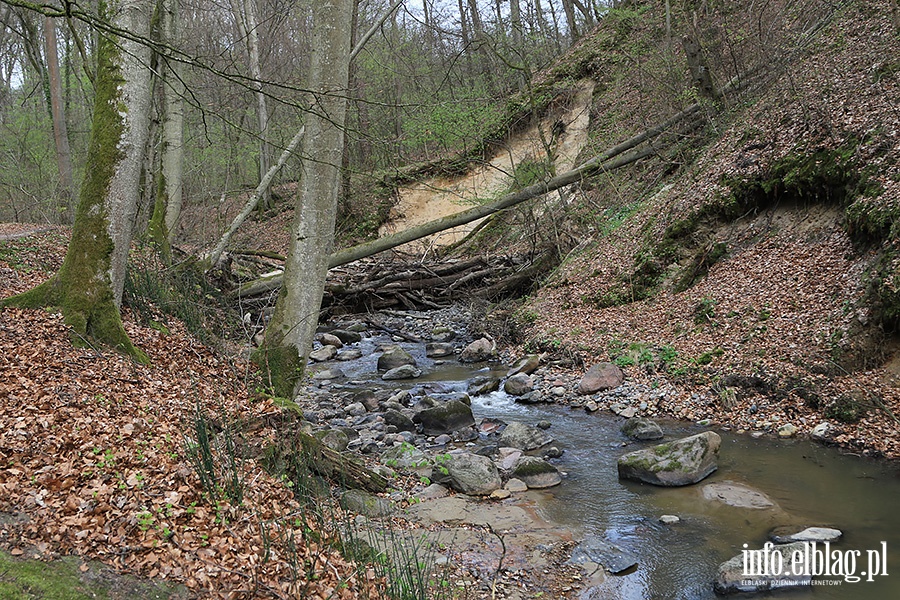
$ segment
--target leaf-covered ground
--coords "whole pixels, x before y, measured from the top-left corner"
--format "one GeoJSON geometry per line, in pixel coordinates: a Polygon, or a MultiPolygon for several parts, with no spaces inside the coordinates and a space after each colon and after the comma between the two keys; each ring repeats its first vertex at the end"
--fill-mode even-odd
{"type": "MultiPolygon", "coordinates": [[[[107,349],[73,346],[71,333],[60,315],[49,311],[8,309],[0,311],[0,515],[0,545],[14,556],[49,558],[65,554],[98,559],[116,568],[144,576],[182,582],[195,595],[224,598],[277,597],[304,593],[310,598],[377,597],[365,570],[360,572],[327,544],[299,543],[307,524],[297,517],[301,512],[288,487],[265,472],[257,461],[249,458],[238,463],[245,485],[242,505],[208,499],[185,452],[185,435],[189,435],[198,408],[220,421],[277,415],[281,411],[267,400],[250,397],[243,365],[219,358],[188,335],[174,319],[162,331],[135,324],[126,314],[126,328],[132,340],[152,358],[149,366],[139,365],[107,349]]],[[[44,279],[60,265],[67,240],[66,230],[55,229],[0,242],[0,298],[25,290],[44,279]]],[[[4,226],[0,233],[21,233],[4,226]]]]}

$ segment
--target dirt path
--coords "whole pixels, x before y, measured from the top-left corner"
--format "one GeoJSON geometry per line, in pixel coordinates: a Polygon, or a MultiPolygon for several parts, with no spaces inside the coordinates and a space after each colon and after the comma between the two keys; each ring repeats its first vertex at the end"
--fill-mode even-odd
{"type": "MultiPolygon", "coordinates": [[[[541,161],[546,155],[544,142],[551,139],[555,123],[562,123],[564,131],[559,135],[554,148],[556,156],[554,162],[557,172],[572,169],[579,153],[587,141],[590,106],[594,87],[593,80],[582,80],[570,106],[552,112],[538,124],[508,140],[505,148],[494,156],[492,160],[460,178],[435,178],[399,189],[400,201],[391,211],[391,219],[379,231],[380,236],[389,235],[469,208],[473,205],[502,194],[510,185],[517,166],[526,161],[541,161]]],[[[452,244],[462,239],[482,221],[472,223],[445,231],[409,244],[407,248],[425,252],[428,248],[452,244]]]]}

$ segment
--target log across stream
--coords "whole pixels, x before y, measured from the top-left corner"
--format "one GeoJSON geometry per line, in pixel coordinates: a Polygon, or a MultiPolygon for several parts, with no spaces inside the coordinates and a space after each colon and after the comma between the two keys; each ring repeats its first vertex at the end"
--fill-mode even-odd
{"type": "MultiPolygon", "coordinates": [[[[642,447],[640,442],[629,442],[619,431],[623,418],[602,411],[591,413],[557,405],[524,405],[500,391],[471,399],[476,422],[488,417],[533,424],[546,419],[556,444],[565,454],[553,462],[567,474],[561,485],[540,493],[539,514],[555,525],[572,531],[576,539],[596,537],[619,546],[637,557],[639,566],[620,575],[608,576],[600,586],[584,592],[582,598],[715,598],[712,587],[718,565],[748,548],[761,548],[773,526],[830,526],[844,531],[844,537],[833,546],[845,554],[856,549],[862,553],[855,571],[865,570],[866,551],[887,547],[889,575],[855,583],[832,577],[832,582],[793,592],[791,598],[900,598],[900,573],[895,575],[897,553],[900,548],[900,513],[895,502],[900,495],[900,468],[895,464],[859,458],[806,440],[774,440],[718,430],[723,439],[718,471],[696,486],[662,488],[618,480],[615,461],[621,454],[642,447]],[[703,498],[702,487],[708,483],[730,481],[745,485],[767,495],[776,506],[765,509],[736,508],[703,498]],[[677,515],[681,521],[670,526],[660,523],[660,515],[677,515]]],[[[441,365],[424,356],[424,344],[402,341],[398,342],[415,357],[424,374],[419,379],[397,382],[383,382],[375,367],[378,344],[392,341],[381,332],[357,344],[363,357],[339,364],[347,377],[320,385],[337,393],[363,388],[409,389],[414,396],[426,390],[465,391],[467,382],[477,375],[506,374],[499,363],[464,365],[451,358],[441,365]]],[[[692,423],[662,421],[667,440],[695,433],[704,429],[692,423]]]]}

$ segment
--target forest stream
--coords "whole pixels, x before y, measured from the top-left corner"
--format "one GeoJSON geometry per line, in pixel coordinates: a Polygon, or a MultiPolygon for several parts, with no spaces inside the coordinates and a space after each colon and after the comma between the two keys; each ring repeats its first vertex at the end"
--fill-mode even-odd
{"type": "MultiPolygon", "coordinates": [[[[620,547],[637,558],[637,566],[583,591],[580,598],[681,598],[700,599],[716,597],[712,586],[719,564],[741,553],[744,543],[751,549],[761,548],[773,528],[818,526],[838,528],[844,536],[832,546],[846,556],[852,549],[861,551],[854,572],[866,571],[867,551],[887,548],[889,574],[894,574],[893,553],[900,545],[900,514],[896,510],[896,498],[900,496],[900,470],[893,464],[854,456],[804,439],[782,440],[735,433],[710,426],[723,437],[717,471],[698,484],[673,489],[619,480],[615,463],[620,455],[654,443],[633,442],[619,431],[624,419],[604,411],[593,413],[553,404],[521,405],[502,390],[471,398],[476,423],[489,418],[534,424],[545,419],[552,424],[547,431],[564,454],[552,462],[566,475],[559,486],[503,500],[502,505],[528,503],[545,521],[570,532],[575,540],[600,539],[620,547]],[[737,482],[765,495],[774,505],[764,508],[740,508],[703,498],[703,487],[714,482],[737,482]],[[681,520],[673,524],[660,523],[661,515],[676,515],[681,520]]],[[[379,344],[392,343],[388,336],[378,335],[360,341],[361,358],[340,364],[346,378],[320,386],[335,391],[366,389],[409,390],[413,397],[429,394],[466,392],[468,382],[478,376],[503,377],[508,369],[497,362],[463,365],[452,358],[444,362],[426,358],[423,345],[403,341],[400,345],[415,358],[423,376],[402,382],[383,382],[376,368],[379,344]]],[[[900,598],[900,579],[878,575],[873,582],[849,582],[840,577],[819,577],[811,588],[792,592],[791,598],[900,598]]],[[[692,423],[660,421],[667,442],[711,428],[692,423]]],[[[494,443],[483,434],[475,442],[450,444],[442,452],[494,443]]]]}

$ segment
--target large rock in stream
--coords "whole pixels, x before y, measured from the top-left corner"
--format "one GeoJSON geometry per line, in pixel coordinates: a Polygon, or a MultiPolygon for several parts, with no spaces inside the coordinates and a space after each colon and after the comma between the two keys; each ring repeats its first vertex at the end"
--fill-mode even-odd
{"type": "Polygon", "coordinates": [[[458,454],[452,454],[445,458],[437,460],[433,472],[435,478],[442,482],[447,482],[456,490],[467,495],[488,495],[500,488],[502,483],[498,469],[490,458],[470,453],[462,453],[458,454]]]}
{"type": "Polygon", "coordinates": [[[388,371],[406,365],[416,366],[416,362],[413,356],[404,350],[399,346],[391,346],[378,358],[377,365],[378,371],[388,371]]]}
{"type": "Polygon", "coordinates": [[[475,420],[470,406],[459,400],[452,400],[421,411],[414,415],[412,421],[421,424],[425,435],[439,435],[445,433],[451,433],[458,430],[475,425],[475,420]]]}
{"type": "Polygon", "coordinates": [[[717,469],[717,461],[721,440],[719,435],[710,431],[626,454],[618,459],[619,478],[634,480],[661,486],[671,487],[688,485],[699,482],[717,469]]]}
{"type": "Polygon", "coordinates": [[[520,422],[510,422],[501,435],[498,443],[501,446],[511,447],[526,451],[534,450],[552,442],[553,438],[543,430],[520,422]]]}

